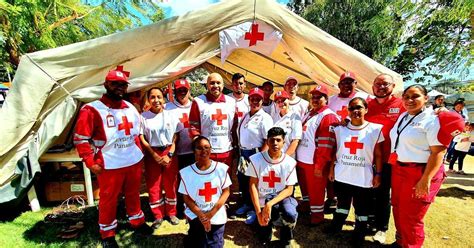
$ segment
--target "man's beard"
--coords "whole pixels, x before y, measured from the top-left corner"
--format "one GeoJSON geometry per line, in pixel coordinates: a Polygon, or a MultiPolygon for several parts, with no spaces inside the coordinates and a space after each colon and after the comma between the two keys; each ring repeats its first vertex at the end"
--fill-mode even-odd
{"type": "Polygon", "coordinates": [[[108,97],[112,99],[112,100],[119,101],[123,99],[123,95],[119,95],[114,93],[110,91],[106,91],[108,92],[106,93],[108,97]]]}

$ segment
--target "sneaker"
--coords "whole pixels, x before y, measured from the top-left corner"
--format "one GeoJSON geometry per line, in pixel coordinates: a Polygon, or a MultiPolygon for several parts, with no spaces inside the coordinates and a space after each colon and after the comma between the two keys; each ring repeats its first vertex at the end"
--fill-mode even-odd
{"type": "Polygon", "coordinates": [[[250,225],[254,224],[257,219],[257,217],[255,211],[250,211],[247,213],[247,217],[245,221],[245,224],[250,225]]]}
{"type": "Polygon", "coordinates": [[[169,218],[169,222],[173,225],[178,225],[179,223],[179,219],[175,216],[170,216],[169,218]]]}
{"type": "Polygon", "coordinates": [[[455,173],[455,171],[451,169],[450,169],[446,172],[451,173],[455,173]]]}
{"type": "Polygon", "coordinates": [[[373,237],[374,241],[376,241],[381,244],[384,244],[386,241],[386,232],[382,231],[378,230],[380,231],[377,231],[373,237]]]}
{"type": "Polygon", "coordinates": [[[135,232],[142,235],[149,235],[153,234],[154,230],[155,229],[151,227],[147,224],[145,223],[139,226],[139,227],[135,229],[135,232]]]}
{"type": "Polygon", "coordinates": [[[462,170],[461,170],[457,172],[458,174],[463,175],[468,175],[462,170]]]}
{"type": "Polygon", "coordinates": [[[117,248],[119,247],[115,239],[115,236],[111,236],[113,237],[107,237],[109,238],[102,239],[101,244],[102,242],[102,247],[105,248],[117,248]]]}
{"type": "Polygon", "coordinates": [[[249,205],[245,204],[243,205],[239,208],[236,210],[235,215],[239,216],[243,216],[243,215],[247,214],[248,211],[252,210],[252,209],[249,205]]]}
{"type": "Polygon", "coordinates": [[[163,219],[159,218],[161,219],[156,219],[152,224],[152,228],[155,230],[159,228],[163,222],[163,219]]]}

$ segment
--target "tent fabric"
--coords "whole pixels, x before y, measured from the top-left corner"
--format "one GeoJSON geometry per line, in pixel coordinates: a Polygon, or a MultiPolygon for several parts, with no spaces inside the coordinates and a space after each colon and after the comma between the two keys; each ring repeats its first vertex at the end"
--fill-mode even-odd
{"type": "MultiPolygon", "coordinates": [[[[404,87],[401,76],[357,51],[301,18],[273,0],[258,0],[254,14],[254,0],[232,0],[211,5],[205,10],[198,10],[142,27],[90,40],[48,50],[27,54],[22,57],[9,94],[3,107],[0,111],[0,118],[4,131],[1,138],[0,155],[0,185],[13,176],[16,163],[20,157],[26,154],[28,143],[32,142],[41,126],[50,125],[45,118],[69,96],[76,101],[90,101],[99,97],[104,92],[102,84],[107,71],[122,63],[127,71],[131,71],[131,92],[158,83],[162,85],[168,79],[176,77],[205,63],[215,68],[230,73],[240,72],[247,75],[252,84],[259,85],[268,79],[281,85],[288,76],[295,76],[303,83],[299,93],[304,95],[315,82],[326,84],[332,93],[338,92],[336,85],[340,74],[347,70],[357,73],[358,89],[370,92],[372,80],[380,73],[387,73],[395,78],[397,92],[404,87]],[[247,50],[235,50],[223,65],[220,61],[219,31],[256,18],[272,26],[283,34],[283,39],[271,56],[266,56],[247,50]]],[[[64,114],[63,123],[54,123],[54,133],[62,131],[72,117],[64,114]]],[[[55,137],[47,133],[46,138],[40,142],[47,142],[55,137]]]]}
{"type": "Polygon", "coordinates": [[[431,97],[435,97],[439,95],[445,96],[446,97],[450,95],[448,94],[446,94],[439,91],[433,89],[433,91],[432,89],[429,93],[428,91],[428,96],[431,97]]]}

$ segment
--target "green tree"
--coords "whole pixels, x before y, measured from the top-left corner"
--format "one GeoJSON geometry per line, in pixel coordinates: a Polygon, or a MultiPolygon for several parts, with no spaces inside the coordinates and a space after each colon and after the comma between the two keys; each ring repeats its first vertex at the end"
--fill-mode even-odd
{"type": "Polygon", "coordinates": [[[0,80],[7,80],[6,71],[14,72],[18,65],[20,56],[23,54],[45,49],[52,48],[86,40],[143,25],[144,22],[153,22],[163,19],[163,11],[152,1],[139,1],[135,0],[113,1],[53,0],[49,1],[39,0],[0,0],[0,53],[1,67],[6,68],[0,71],[0,80]]]}
{"type": "MultiPolygon", "coordinates": [[[[422,77],[432,76],[439,80],[442,72],[452,72],[467,71],[473,60],[470,16],[474,7],[474,0],[423,0],[414,2],[401,0],[315,0],[310,6],[304,6],[302,16],[310,22],[366,55],[400,73],[407,80],[413,72],[422,72],[422,77]]],[[[300,3],[301,8],[301,1],[295,0],[291,4],[300,3]]]]}

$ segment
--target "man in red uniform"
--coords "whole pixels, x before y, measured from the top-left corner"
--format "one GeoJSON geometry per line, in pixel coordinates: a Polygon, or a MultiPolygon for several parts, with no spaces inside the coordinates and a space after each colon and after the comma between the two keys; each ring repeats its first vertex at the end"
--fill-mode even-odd
{"type": "Polygon", "coordinates": [[[118,66],[116,70],[109,71],[104,82],[106,92],[100,100],[94,101],[83,106],[79,113],[74,134],[74,143],[79,155],[90,170],[97,175],[100,190],[99,213],[99,224],[103,247],[118,247],[114,236],[117,225],[116,214],[118,199],[122,192],[125,196],[125,202],[127,214],[131,226],[144,234],[151,234],[152,230],[145,222],[144,214],[141,209],[139,192],[141,179],[142,160],[143,156],[139,139],[141,128],[140,115],[132,104],[123,100],[123,95],[127,92],[129,72],[123,71],[122,66],[118,66]]]}
{"type": "Polygon", "coordinates": [[[223,94],[224,83],[221,75],[217,73],[212,73],[208,76],[206,85],[208,90],[206,94],[195,97],[192,103],[190,112],[189,121],[190,127],[189,131],[190,135],[193,139],[200,135],[208,138],[211,144],[211,153],[210,158],[215,161],[221,162],[226,164],[230,167],[232,163],[233,156],[232,151],[236,140],[234,136],[237,124],[236,101],[231,97],[223,94]]]}
{"type": "Polygon", "coordinates": [[[402,100],[392,95],[395,84],[394,83],[393,77],[387,74],[379,74],[374,80],[372,88],[375,99],[368,99],[368,112],[365,116],[367,121],[384,125],[383,126],[382,133],[385,139],[382,144],[383,154],[382,152],[383,165],[381,179],[381,185],[377,188],[374,189],[374,193],[375,203],[373,204],[374,208],[369,216],[372,229],[376,229],[376,232],[373,238],[382,244],[385,243],[387,233],[390,215],[390,198],[391,176],[391,166],[387,163],[390,153],[390,149],[391,143],[389,135],[390,131],[393,127],[401,113],[405,112],[405,109],[402,104],[402,100]]]}

